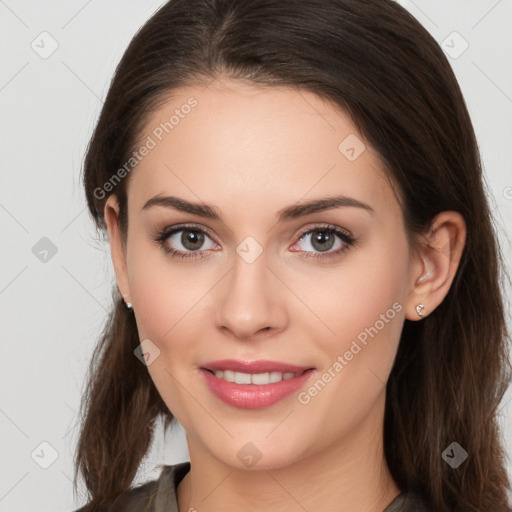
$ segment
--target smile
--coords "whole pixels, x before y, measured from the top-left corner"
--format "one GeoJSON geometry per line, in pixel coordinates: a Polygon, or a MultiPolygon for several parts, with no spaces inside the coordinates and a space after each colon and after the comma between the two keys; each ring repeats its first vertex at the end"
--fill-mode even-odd
{"type": "Polygon", "coordinates": [[[312,368],[296,372],[281,372],[275,371],[252,374],[230,370],[214,370],[201,368],[200,372],[204,379],[206,386],[212,394],[226,404],[241,409],[261,409],[277,403],[303,388],[316,372],[312,368]]]}

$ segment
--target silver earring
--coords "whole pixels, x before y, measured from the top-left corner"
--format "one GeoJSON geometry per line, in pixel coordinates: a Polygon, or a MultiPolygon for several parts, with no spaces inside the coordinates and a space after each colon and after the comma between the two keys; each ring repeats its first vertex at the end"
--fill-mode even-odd
{"type": "Polygon", "coordinates": [[[128,309],[132,309],[133,307],[131,303],[126,301],[126,297],[124,297],[124,301],[126,306],[128,309]]]}
{"type": "Polygon", "coordinates": [[[416,310],[417,312],[420,317],[423,316],[422,311],[422,310],[424,307],[424,305],[423,304],[419,304],[416,306],[416,310]]]}

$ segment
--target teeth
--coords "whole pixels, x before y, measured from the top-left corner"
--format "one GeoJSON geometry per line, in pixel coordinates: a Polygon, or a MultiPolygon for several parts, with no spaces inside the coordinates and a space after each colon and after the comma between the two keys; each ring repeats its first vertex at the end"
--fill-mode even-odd
{"type": "Polygon", "coordinates": [[[279,382],[282,380],[283,376],[281,372],[270,372],[269,377],[269,383],[272,383],[279,382]]]}
{"type": "Polygon", "coordinates": [[[302,375],[303,372],[294,373],[290,372],[285,373],[279,372],[270,372],[255,374],[250,374],[228,370],[218,370],[214,372],[216,377],[220,378],[229,382],[233,382],[239,384],[249,384],[264,385],[272,383],[275,383],[302,375]]]}
{"type": "Polygon", "coordinates": [[[235,372],[234,375],[235,379],[235,383],[240,384],[251,384],[251,376],[252,375],[243,373],[235,372]]]}

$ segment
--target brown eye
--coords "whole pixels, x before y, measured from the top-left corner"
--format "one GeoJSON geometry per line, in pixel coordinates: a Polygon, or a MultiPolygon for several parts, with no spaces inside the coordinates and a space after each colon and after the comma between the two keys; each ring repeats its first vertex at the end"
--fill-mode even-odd
{"type": "Polygon", "coordinates": [[[333,247],[335,240],[335,236],[333,233],[326,230],[319,230],[312,232],[313,236],[311,238],[311,245],[317,250],[322,252],[327,251],[333,247]]]}
{"type": "Polygon", "coordinates": [[[182,245],[187,249],[192,251],[200,249],[204,242],[204,234],[198,231],[192,230],[182,230],[181,241],[182,245]]]}
{"type": "Polygon", "coordinates": [[[212,250],[219,250],[219,246],[215,243],[207,232],[198,227],[181,225],[168,228],[158,232],[152,239],[159,243],[166,254],[179,259],[199,259],[208,257],[212,250]]]}
{"type": "Polygon", "coordinates": [[[325,226],[319,226],[304,232],[293,246],[293,251],[302,252],[309,258],[325,258],[337,256],[351,247],[356,243],[356,239],[349,233],[336,226],[327,225],[325,226]]]}

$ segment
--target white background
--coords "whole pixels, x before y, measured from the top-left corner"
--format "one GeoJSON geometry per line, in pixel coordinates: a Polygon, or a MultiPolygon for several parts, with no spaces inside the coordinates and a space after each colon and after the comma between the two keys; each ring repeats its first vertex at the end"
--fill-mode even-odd
{"type": "MultiPolygon", "coordinates": [[[[115,284],[108,245],[98,239],[86,209],[80,178],[82,159],[116,64],[137,29],[162,4],[162,0],[59,0],[36,1],[0,0],[0,337],[0,461],[0,512],[72,511],[84,502],[72,500],[72,459],[78,435],[77,412],[83,388],[85,372],[111,302],[111,287],[115,284]],[[51,240],[58,251],[43,264],[31,250],[43,236],[51,240]],[[49,50],[53,39],[59,44],[55,52],[45,60],[30,47],[33,41],[42,47],[41,38],[45,38],[45,50],[49,50]],[[50,464],[54,452],[57,458],[46,470],[34,461],[50,464]],[[52,36],[39,36],[44,30],[52,36]]],[[[464,42],[451,34],[456,30],[470,46],[457,58],[448,57],[457,76],[470,111],[481,150],[492,209],[507,262],[511,262],[512,188],[512,2],[508,0],[405,0],[400,2],[421,22],[444,49],[448,43],[458,52],[464,42]]],[[[164,442],[161,430],[136,479],[136,484],[159,476],[154,464],[171,464],[187,459],[188,454],[181,426],[174,437],[164,442]]],[[[512,392],[510,388],[501,406],[503,431],[509,457],[512,453],[512,392]]]]}

